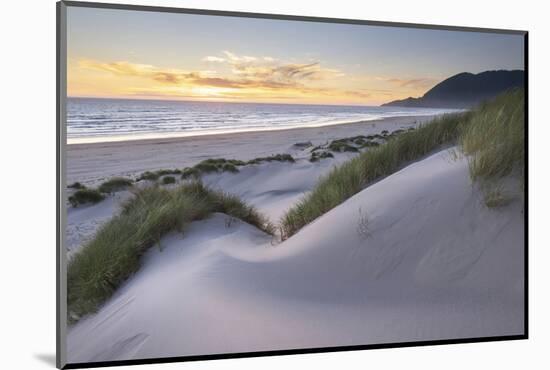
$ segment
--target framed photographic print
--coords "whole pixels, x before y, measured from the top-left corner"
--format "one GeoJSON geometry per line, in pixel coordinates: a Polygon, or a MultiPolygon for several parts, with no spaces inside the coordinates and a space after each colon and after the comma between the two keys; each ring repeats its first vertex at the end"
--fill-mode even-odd
{"type": "Polygon", "coordinates": [[[527,339],[527,31],[474,28],[66,1],[58,3],[58,281],[58,368],[71,368],[518,339],[527,339]]]}

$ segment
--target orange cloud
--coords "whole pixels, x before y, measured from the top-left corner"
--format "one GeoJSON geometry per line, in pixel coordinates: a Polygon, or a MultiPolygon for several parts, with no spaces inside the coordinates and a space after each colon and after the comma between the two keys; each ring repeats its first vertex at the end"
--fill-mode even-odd
{"type": "Polygon", "coordinates": [[[228,51],[223,51],[224,56],[208,56],[202,59],[205,61],[219,63],[225,63],[231,67],[232,73],[240,77],[254,80],[267,79],[280,82],[301,81],[326,80],[345,76],[342,72],[338,70],[321,67],[319,62],[303,63],[286,63],[271,57],[267,57],[239,56],[228,51]]]}
{"type": "Polygon", "coordinates": [[[240,57],[226,51],[227,58],[213,57],[205,57],[208,61],[218,63],[229,63],[232,67],[233,76],[225,77],[218,77],[211,71],[188,71],[177,69],[162,69],[151,65],[132,63],[127,61],[109,62],[103,62],[91,60],[82,60],[78,63],[81,68],[107,72],[115,75],[135,77],[152,80],[161,84],[174,85],[186,85],[203,86],[238,89],[251,88],[274,89],[289,89],[293,88],[302,91],[306,91],[306,83],[312,81],[319,81],[342,76],[342,72],[332,69],[322,68],[318,62],[303,64],[284,64],[267,57],[259,58],[248,56],[240,57]]]}
{"type": "Polygon", "coordinates": [[[395,78],[383,78],[379,77],[376,79],[388,82],[403,88],[422,89],[426,89],[433,87],[438,81],[432,78],[415,78],[411,79],[395,78]]]}
{"type": "Polygon", "coordinates": [[[303,102],[356,104],[377,103],[401,97],[395,93],[400,90],[408,90],[403,94],[423,84],[432,83],[427,79],[376,78],[364,79],[364,85],[358,75],[348,79],[340,69],[324,67],[318,60],[305,63],[287,62],[266,56],[239,55],[226,51],[216,55],[205,56],[202,60],[209,68],[190,70],[178,68],[167,68],[127,61],[108,62],[88,59],[74,60],[70,63],[69,74],[69,95],[74,96],[110,96],[130,97],[134,96],[159,98],[163,96],[171,98],[229,100],[266,101],[291,100],[295,102],[303,102]],[[401,88],[384,88],[394,85],[401,88]]]}

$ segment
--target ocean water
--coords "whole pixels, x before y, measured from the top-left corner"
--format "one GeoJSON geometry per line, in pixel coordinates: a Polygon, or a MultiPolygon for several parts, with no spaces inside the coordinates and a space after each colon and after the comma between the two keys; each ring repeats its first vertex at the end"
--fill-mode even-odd
{"type": "Polygon", "coordinates": [[[419,116],[439,114],[451,111],[441,109],[355,106],[311,105],[236,103],[176,101],[105,99],[77,98],[69,98],[67,104],[67,137],[68,143],[94,142],[201,135],[206,134],[283,129],[301,127],[317,127],[329,125],[374,120],[387,117],[404,116],[419,116]]]}

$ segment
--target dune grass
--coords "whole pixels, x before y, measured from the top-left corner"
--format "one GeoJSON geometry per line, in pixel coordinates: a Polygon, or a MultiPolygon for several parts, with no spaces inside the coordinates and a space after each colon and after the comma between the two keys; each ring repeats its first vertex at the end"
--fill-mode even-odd
{"type": "Polygon", "coordinates": [[[96,189],[88,188],[80,183],[76,182],[68,186],[70,188],[77,189],[68,199],[70,203],[73,207],[89,203],[94,204],[99,202],[105,199],[105,194],[109,194],[132,186],[133,182],[131,179],[119,177],[114,177],[104,182],[96,189]]]}
{"type": "Polygon", "coordinates": [[[332,141],[328,147],[329,150],[336,152],[359,152],[358,148],[352,145],[351,145],[344,141],[338,140],[334,140],[336,141],[332,141]]]}
{"type": "MultiPolygon", "coordinates": [[[[499,96],[494,101],[483,104],[478,108],[460,137],[460,143],[464,153],[468,155],[470,175],[473,181],[481,183],[487,206],[496,207],[508,204],[502,199],[503,189],[503,180],[510,176],[520,179],[520,187],[515,189],[514,193],[522,193],[521,183],[523,185],[525,150],[524,91],[519,89],[499,96]]],[[[508,189],[508,197],[513,196],[508,189]]]]}
{"type": "Polygon", "coordinates": [[[161,170],[153,171],[146,171],[141,174],[137,179],[136,181],[140,181],[144,180],[155,181],[159,179],[161,177],[167,175],[178,175],[182,173],[182,170],[178,169],[159,169],[161,170]]]}
{"type": "Polygon", "coordinates": [[[233,159],[215,158],[204,160],[192,167],[188,167],[183,170],[181,176],[182,179],[198,179],[204,174],[223,172],[238,173],[239,169],[238,167],[247,165],[258,164],[265,162],[279,161],[282,162],[295,162],[294,158],[288,154],[278,154],[266,157],[260,157],[247,161],[233,159]]]}
{"type": "Polygon", "coordinates": [[[183,172],[179,169],[161,169],[156,171],[155,170],[155,174],[159,176],[172,175],[177,175],[182,173],[183,172]]]}
{"type": "Polygon", "coordinates": [[[330,158],[334,158],[334,155],[331,153],[327,151],[321,151],[323,152],[314,151],[316,152],[312,152],[309,161],[312,162],[317,162],[323,159],[330,158]]]}
{"type": "Polygon", "coordinates": [[[181,176],[181,179],[197,179],[200,177],[201,173],[199,170],[193,167],[188,167],[183,169],[181,176]]]}
{"type": "Polygon", "coordinates": [[[468,120],[470,113],[461,113],[439,117],[417,129],[400,133],[384,144],[370,149],[340,166],[335,168],[317,184],[313,191],[303,198],[284,215],[281,221],[281,233],[283,239],[290,237],[306,225],[360,191],[370,183],[394,172],[402,166],[427,154],[442,145],[457,139],[462,125],[468,120]]]}
{"type": "Polygon", "coordinates": [[[146,171],[140,175],[137,179],[136,181],[140,181],[144,180],[155,181],[161,176],[156,173],[157,172],[146,171]]]}
{"type": "Polygon", "coordinates": [[[218,172],[222,172],[226,171],[231,172],[238,172],[237,166],[241,166],[246,164],[242,161],[232,159],[218,158],[208,159],[201,162],[194,166],[194,168],[202,173],[218,172]]]}
{"type": "Polygon", "coordinates": [[[489,208],[496,208],[505,206],[510,203],[513,199],[513,197],[505,192],[505,191],[500,185],[496,184],[491,184],[490,188],[483,188],[484,196],[484,201],[485,205],[489,208]]]}
{"type": "Polygon", "coordinates": [[[121,213],[101,227],[93,239],[71,258],[68,265],[68,322],[75,322],[84,315],[95,312],[101,303],[108,299],[119,286],[123,282],[140,268],[140,257],[150,248],[159,243],[160,239],[169,232],[174,231],[183,232],[186,225],[193,221],[204,219],[214,212],[221,212],[249,223],[270,234],[274,233],[274,226],[252,207],[247,205],[236,197],[208,189],[199,182],[192,182],[171,190],[154,186],[135,191],[135,196],[123,204],[121,213]]]}
{"type": "Polygon", "coordinates": [[[79,182],[75,182],[71,184],[66,187],[70,188],[79,190],[77,189],[83,189],[87,187],[79,182]]]}
{"type": "Polygon", "coordinates": [[[237,166],[242,166],[246,164],[245,162],[238,160],[233,159],[217,158],[212,158],[210,159],[204,160],[192,167],[188,167],[183,170],[181,176],[182,179],[198,179],[201,175],[210,173],[219,172],[224,172],[239,173],[237,166]]]}
{"type": "MultiPolygon", "coordinates": [[[[352,152],[358,153],[362,149],[376,147],[380,145],[379,139],[383,143],[395,138],[407,130],[399,129],[390,133],[386,130],[382,131],[383,135],[378,134],[368,135],[358,135],[350,137],[346,137],[333,140],[330,143],[319,145],[311,149],[312,156],[316,151],[322,150],[327,151],[331,151],[335,153],[352,152]]],[[[414,127],[410,127],[410,131],[414,130],[414,127]]]]}
{"type": "Polygon", "coordinates": [[[132,180],[128,178],[118,177],[114,177],[102,183],[98,188],[99,192],[104,193],[113,193],[117,191],[123,190],[127,188],[132,186],[133,182],[132,180]]]}
{"type": "Polygon", "coordinates": [[[73,207],[77,207],[77,206],[89,203],[95,204],[101,201],[105,198],[102,193],[95,189],[83,188],[78,190],[68,198],[69,201],[73,207]]]}
{"type": "Polygon", "coordinates": [[[162,184],[168,185],[166,184],[172,184],[176,183],[176,181],[175,177],[171,176],[166,176],[162,178],[162,184]]]}
{"type": "Polygon", "coordinates": [[[378,147],[374,147],[331,171],[328,175],[321,179],[312,192],[303,198],[284,215],[281,221],[281,233],[283,239],[290,237],[306,225],[360,191],[369,184],[395,172],[404,165],[420,158],[442,146],[458,143],[468,158],[471,177],[473,181],[480,182],[485,194],[485,204],[489,207],[499,207],[509,203],[509,193],[502,190],[502,181],[511,175],[520,178],[520,188],[523,184],[525,147],[524,149],[524,90],[518,89],[503,94],[471,111],[438,117],[417,129],[390,133],[382,132],[387,141],[378,147]]]}
{"type": "Polygon", "coordinates": [[[277,155],[273,155],[265,157],[259,157],[248,161],[246,164],[259,164],[263,162],[271,162],[275,161],[282,162],[287,162],[294,163],[295,159],[289,154],[275,154],[277,155]]]}

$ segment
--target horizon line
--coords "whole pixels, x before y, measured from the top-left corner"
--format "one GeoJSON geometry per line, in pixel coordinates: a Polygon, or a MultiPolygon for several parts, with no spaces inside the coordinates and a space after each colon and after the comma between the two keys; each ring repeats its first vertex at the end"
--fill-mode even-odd
{"type": "Polygon", "coordinates": [[[133,98],[129,97],[108,97],[86,96],[67,96],[67,99],[85,99],[108,100],[129,100],[160,101],[171,102],[194,103],[212,103],[235,104],[253,104],[276,105],[295,105],[318,106],[330,106],[353,107],[374,107],[378,108],[382,106],[383,103],[379,105],[365,104],[351,104],[325,103],[327,104],[319,103],[294,103],[272,102],[239,101],[208,100],[197,100],[154,98],[143,98],[137,97],[133,98]]]}

